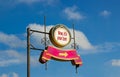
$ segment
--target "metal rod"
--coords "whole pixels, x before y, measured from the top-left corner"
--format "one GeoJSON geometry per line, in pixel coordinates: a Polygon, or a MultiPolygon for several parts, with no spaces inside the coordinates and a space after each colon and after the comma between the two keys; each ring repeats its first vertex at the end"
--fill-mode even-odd
{"type": "Polygon", "coordinates": [[[30,47],[35,48],[31,43],[30,46],[30,47]]]}
{"type": "MultiPolygon", "coordinates": [[[[75,32],[74,23],[73,26],[73,35],[74,45],[74,49],[76,49],[76,43],[75,36],[75,32]]],[[[76,71],[76,75],[78,72],[77,70],[78,66],[78,65],[75,66],[76,71]]]]}
{"type": "MultiPolygon", "coordinates": [[[[47,46],[46,37],[46,16],[44,16],[44,29],[45,35],[44,33],[45,45],[45,50],[47,46]]],[[[47,63],[45,63],[45,70],[47,70],[47,63]]]]}
{"type": "Polygon", "coordinates": [[[46,17],[44,15],[44,30],[45,34],[44,35],[45,43],[45,47],[46,49],[46,44],[47,46],[46,41],[46,17]]]}
{"type": "Polygon", "coordinates": [[[45,49],[33,48],[29,48],[33,50],[38,50],[43,51],[45,49]]]}
{"type": "Polygon", "coordinates": [[[27,28],[27,77],[30,77],[30,28],[27,28]]]}
{"type": "Polygon", "coordinates": [[[44,32],[35,30],[29,30],[31,31],[40,33],[49,34],[48,32],[44,32]]]}
{"type": "Polygon", "coordinates": [[[76,47],[75,42],[76,44],[75,35],[74,24],[73,25],[73,33],[74,45],[74,49],[76,49],[76,47]]]}
{"type": "MultiPolygon", "coordinates": [[[[33,32],[42,33],[45,35],[45,49],[47,45],[46,40],[46,34],[50,34],[47,32],[46,31],[46,20],[44,15],[44,32],[35,30],[32,30],[29,28],[27,28],[27,77],[30,77],[30,49],[36,50],[40,50],[43,51],[43,49],[36,48],[31,44],[30,43],[30,36],[33,32]],[[32,33],[29,32],[31,31],[32,33]],[[33,47],[30,47],[31,46],[33,47]]],[[[47,63],[46,65],[46,70],[47,68],[47,63]]]]}
{"type": "Polygon", "coordinates": [[[70,38],[73,39],[75,38],[70,38]]]}

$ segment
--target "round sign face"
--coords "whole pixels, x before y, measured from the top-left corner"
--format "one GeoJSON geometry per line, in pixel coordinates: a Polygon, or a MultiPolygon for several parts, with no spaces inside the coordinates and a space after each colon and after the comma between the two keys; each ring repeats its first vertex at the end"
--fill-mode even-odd
{"type": "Polygon", "coordinates": [[[67,45],[67,43],[68,45],[71,40],[71,36],[69,31],[64,25],[60,24],[59,24],[57,25],[50,30],[50,36],[49,36],[51,41],[53,44],[54,45],[58,47],[63,47],[67,45]]]}

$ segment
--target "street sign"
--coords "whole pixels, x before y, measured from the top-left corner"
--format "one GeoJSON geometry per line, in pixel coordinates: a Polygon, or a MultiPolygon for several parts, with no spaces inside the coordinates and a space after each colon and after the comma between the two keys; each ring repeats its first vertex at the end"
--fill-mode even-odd
{"type": "Polygon", "coordinates": [[[60,48],[65,46],[69,44],[71,40],[71,35],[69,31],[65,26],[66,25],[60,24],[56,25],[56,26],[51,28],[49,38],[50,36],[50,39],[53,44],[54,46],[55,44],[55,46],[60,48]]]}

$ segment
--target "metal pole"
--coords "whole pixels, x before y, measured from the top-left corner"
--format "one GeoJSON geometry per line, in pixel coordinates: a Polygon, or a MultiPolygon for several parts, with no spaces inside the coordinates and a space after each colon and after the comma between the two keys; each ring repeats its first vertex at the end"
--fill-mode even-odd
{"type": "MultiPolygon", "coordinates": [[[[74,44],[74,49],[76,49],[76,43],[75,36],[75,32],[74,23],[73,26],[73,32],[74,44]]],[[[78,73],[77,70],[78,65],[76,65],[75,70],[76,68],[76,73],[78,73]]]]}
{"type": "Polygon", "coordinates": [[[27,28],[27,77],[30,77],[30,28],[27,28]]]}
{"type": "Polygon", "coordinates": [[[44,15],[44,29],[45,35],[44,33],[45,45],[45,49],[47,45],[46,42],[46,17],[44,15]]]}
{"type": "MultiPolygon", "coordinates": [[[[45,35],[44,33],[45,45],[45,50],[47,46],[46,39],[46,16],[44,16],[44,29],[45,35]]],[[[47,63],[45,63],[45,70],[47,70],[47,63]]]]}
{"type": "Polygon", "coordinates": [[[75,35],[74,24],[73,25],[73,32],[74,44],[74,49],[76,49],[76,46],[75,41],[76,43],[75,39],[75,35]]]}

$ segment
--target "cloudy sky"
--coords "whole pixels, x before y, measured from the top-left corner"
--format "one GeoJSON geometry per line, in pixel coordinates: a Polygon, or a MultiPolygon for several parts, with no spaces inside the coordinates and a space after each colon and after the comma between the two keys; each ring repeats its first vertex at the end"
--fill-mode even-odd
{"type": "MultiPolygon", "coordinates": [[[[27,67],[26,60],[27,62],[26,56],[27,58],[26,49],[26,30],[29,26],[32,29],[36,30],[43,31],[44,20],[44,16],[46,16],[47,33],[48,31],[49,33],[50,28],[56,25],[57,24],[63,24],[67,26],[71,33],[72,35],[72,24],[74,23],[75,27],[76,39],[76,44],[80,47],[77,51],[79,55],[81,55],[82,61],[83,59],[83,64],[82,66],[78,68],[78,72],[76,75],[75,71],[75,67],[69,62],[61,62],[53,60],[50,60],[47,64],[47,70],[45,70],[45,65],[38,62],[39,56],[41,52],[42,51],[37,51],[31,50],[31,77],[86,77],[119,77],[120,75],[120,14],[119,6],[120,8],[120,1],[118,0],[83,0],[30,0],[0,0],[0,77],[26,77],[27,75],[26,69],[27,67]]],[[[35,47],[40,48],[44,48],[44,45],[41,45],[41,40],[43,37],[43,35],[37,33],[33,33],[31,36],[31,42],[35,47]]],[[[71,42],[66,48],[72,49],[71,45],[73,42],[72,40],[71,42]]]]}

